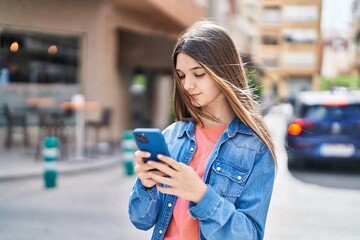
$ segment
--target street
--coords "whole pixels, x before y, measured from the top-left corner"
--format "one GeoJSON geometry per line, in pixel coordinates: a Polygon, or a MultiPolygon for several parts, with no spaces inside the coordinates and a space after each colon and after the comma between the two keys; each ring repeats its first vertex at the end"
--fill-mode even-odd
{"type": "Polygon", "coordinates": [[[60,176],[58,188],[50,190],[44,189],[42,179],[26,180],[0,183],[0,239],[5,240],[46,239],[57,240],[66,239],[70,240],[125,239],[150,239],[151,233],[140,231],[133,227],[128,219],[127,210],[127,201],[135,177],[126,177],[123,170],[120,166],[118,168],[106,169],[97,172],[71,176],[60,176]]]}
{"type": "MultiPolygon", "coordinates": [[[[5,240],[40,239],[49,239],[53,240],[62,239],[77,240],[85,239],[89,240],[102,239],[123,239],[127,240],[150,239],[152,231],[144,232],[136,229],[130,223],[127,213],[127,201],[135,176],[125,176],[124,169],[120,167],[104,169],[95,172],[59,177],[59,186],[51,190],[44,189],[42,179],[21,180],[8,182],[0,182],[0,239],[5,240]]],[[[275,140],[279,157],[279,164],[272,201],[270,207],[267,223],[265,240],[311,240],[315,239],[334,240],[360,240],[360,175],[359,171],[309,170],[289,172],[286,165],[286,152],[283,138],[286,125],[287,110],[279,107],[271,111],[266,118],[267,122],[275,140]]]]}

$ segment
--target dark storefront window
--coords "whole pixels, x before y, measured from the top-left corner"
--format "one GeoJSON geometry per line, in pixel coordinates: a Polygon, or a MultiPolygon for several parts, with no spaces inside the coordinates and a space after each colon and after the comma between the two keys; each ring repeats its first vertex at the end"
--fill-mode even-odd
{"type": "Polygon", "coordinates": [[[13,113],[25,115],[28,125],[34,125],[38,124],[38,120],[37,109],[47,112],[57,112],[62,111],[61,105],[63,102],[70,101],[74,94],[79,93],[80,71],[80,43],[81,35],[76,36],[65,34],[46,33],[38,31],[20,31],[12,29],[0,28],[0,59],[0,127],[6,126],[5,115],[5,103],[13,113]]]}
{"type": "Polygon", "coordinates": [[[78,82],[79,62],[79,37],[63,35],[48,34],[35,32],[16,32],[7,30],[0,32],[0,58],[1,80],[2,84],[15,83],[39,83],[52,84],[56,83],[69,84],[74,84],[78,82]]]}

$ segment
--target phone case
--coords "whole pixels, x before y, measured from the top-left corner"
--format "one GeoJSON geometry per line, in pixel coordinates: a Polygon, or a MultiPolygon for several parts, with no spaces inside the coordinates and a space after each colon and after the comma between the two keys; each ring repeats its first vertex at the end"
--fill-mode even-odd
{"type": "Polygon", "coordinates": [[[170,156],[168,149],[162,134],[160,130],[156,128],[136,128],[133,132],[134,138],[137,145],[140,150],[149,152],[151,153],[151,157],[147,158],[143,158],[145,162],[149,160],[159,161],[161,160],[157,159],[157,154],[162,154],[168,156],[170,156]]]}

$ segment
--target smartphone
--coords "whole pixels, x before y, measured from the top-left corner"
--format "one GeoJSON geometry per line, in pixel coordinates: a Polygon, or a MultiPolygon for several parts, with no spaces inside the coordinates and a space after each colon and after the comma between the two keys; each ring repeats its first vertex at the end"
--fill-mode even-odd
{"type": "Polygon", "coordinates": [[[160,161],[157,157],[158,154],[167,155],[165,156],[170,156],[168,149],[163,136],[160,130],[156,128],[136,128],[133,132],[134,138],[137,145],[140,150],[150,152],[151,156],[148,158],[144,158],[144,162],[148,161],[149,160],[160,161]]]}

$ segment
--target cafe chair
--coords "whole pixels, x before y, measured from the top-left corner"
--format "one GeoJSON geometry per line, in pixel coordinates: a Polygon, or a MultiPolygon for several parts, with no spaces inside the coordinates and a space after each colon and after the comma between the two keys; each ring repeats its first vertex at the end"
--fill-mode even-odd
{"type": "Polygon", "coordinates": [[[89,120],[85,122],[86,138],[87,143],[89,139],[89,133],[90,129],[94,129],[95,131],[95,139],[97,147],[95,149],[97,154],[98,152],[98,146],[100,139],[100,133],[101,129],[106,128],[110,128],[111,125],[112,111],[110,108],[103,108],[101,112],[101,116],[100,120],[96,121],[97,120],[89,120]]]}
{"type": "Polygon", "coordinates": [[[5,103],[3,106],[4,113],[6,122],[6,128],[7,128],[6,132],[6,136],[4,144],[5,148],[11,148],[13,140],[14,128],[19,126],[22,128],[23,134],[23,142],[25,146],[29,146],[29,142],[27,130],[27,124],[26,115],[24,114],[16,114],[12,112],[9,106],[5,103]]]}
{"type": "Polygon", "coordinates": [[[67,146],[68,140],[67,136],[65,132],[66,125],[65,118],[66,117],[63,112],[51,112],[38,108],[38,140],[36,152],[35,159],[39,159],[42,146],[42,142],[44,138],[52,136],[58,138],[60,142],[60,154],[61,159],[68,155],[68,151],[67,146]]]}

